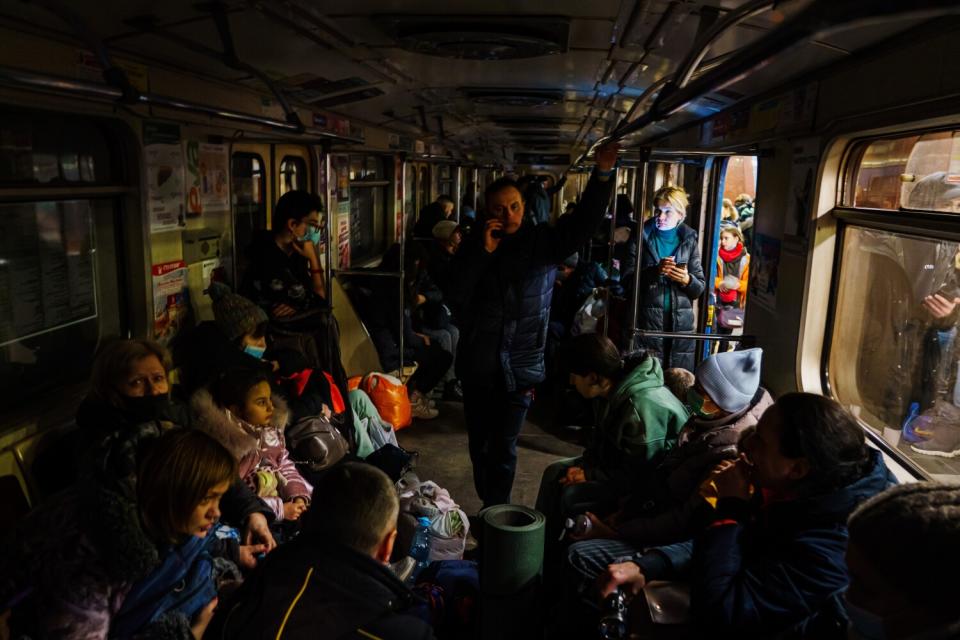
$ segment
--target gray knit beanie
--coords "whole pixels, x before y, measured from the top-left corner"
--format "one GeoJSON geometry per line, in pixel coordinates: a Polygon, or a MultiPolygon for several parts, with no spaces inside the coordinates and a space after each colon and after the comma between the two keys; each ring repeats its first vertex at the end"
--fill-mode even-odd
{"type": "Polygon", "coordinates": [[[737,413],[749,407],[751,401],[759,389],[762,348],[753,348],[748,350],[724,352],[708,357],[696,369],[696,380],[717,406],[724,411],[730,413],[737,413]]]}
{"type": "Polygon", "coordinates": [[[213,312],[216,323],[229,340],[233,341],[245,335],[254,333],[258,326],[268,322],[268,318],[264,310],[248,299],[232,292],[228,286],[222,283],[212,282],[207,292],[213,300],[213,312]]]}

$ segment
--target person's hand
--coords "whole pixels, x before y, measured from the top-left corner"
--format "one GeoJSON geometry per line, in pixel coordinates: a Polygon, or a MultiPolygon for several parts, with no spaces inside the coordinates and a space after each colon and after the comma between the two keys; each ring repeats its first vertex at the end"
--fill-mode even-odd
{"type": "Polygon", "coordinates": [[[626,227],[619,227],[614,230],[614,240],[615,244],[622,244],[628,242],[631,232],[631,228],[624,226],[626,227]]]}
{"type": "Polygon", "coordinates": [[[492,253],[497,249],[502,238],[504,222],[497,218],[491,218],[486,221],[483,234],[483,242],[485,251],[492,253]],[[498,234],[493,234],[495,230],[498,234]],[[499,238],[494,236],[499,234],[499,238]]]}
{"type": "Polygon", "coordinates": [[[594,539],[614,539],[618,538],[617,532],[592,513],[588,511],[585,515],[590,519],[592,525],[589,530],[585,535],[581,536],[570,534],[571,539],[578,541],[594,539]]]}
{"type": "Polygon", "coordinates": [[[219,599],[215,597],[199,612],[195,616],[191,625],[191,633],[195,640],[200,640],[204,634],[213,617],[219,599]]]}
{"type": "Polygon", "coordinates": [[[273,374],[279,371],[280,367],[279,361],[273,360],[272,361],[268,361],[271,366],[273,374]]]}
{"type": "Polygon", "coordinates": [[[416,294],[414,301],[414,307],[419,306],[425,303],[426,301],[426,297],[422,294],[416,294]]]}
{"type": "Polygon", "coordinates": [[[296,309],[288,305],[283,303],[279,303],[273,307],[272,312],[273,316],[279,318],[288,317],[296,314],[296,309]]]}
{"type": "Polygon", "coordinates": [[[256,544],[252,545],[243,545],[239,546],[239,563],[242,568],[250,570],[256,568],[258,561],[257,555],[267,552],[268,548],[266,544],[256,544]]]}
{"type": "Polygon", "coordinates": [[[329,421],[332,417],[333,413],[330,407],[324,403],[321,406],[320,414],[329,421]]]}
{"type": "Polygon", "coordinates": [[[259,541],[267,546],[266,552],[268,553],[278,546],[270,531],[266,517],[261,513],[253,513],[248,516],[244,536],[244,544],[251,545],[259,541]]]}
{"type": "Polygon", "coordinates": [[[305,503],[301,501],[294,501],[292,502],[287,502],[283,503],[284,518],[291,521],[295,521],[299,519],[301,515],[306,509],[305,503]]]}
{"type": "Polygon", "coordinates": [[[620,148],[618,144],[614,142],[609,142],[600,146],[595,153],[595,160],[597,169],[604,172],[607,172],[613,169],[616,163],[618,154],[620,148]]]}
{"type": "Polygon", "coordinates": [[[585,472],[583,468],[575,466],[567,469],[565,476],[559,479],[559,483],[564,486],[586,482],[585,472]]]}
{"type": "Polygon", "coordinates": [[[415,335],[421,338],[424,342],[425,346],[430,346],[431,342],[430,338],[426,334],[418,333],[415,332],[415,335]]]}
{"type": "Polygon", "coordinates": [[[663,271],[664,275],[669,279],[679,283],[684,286],[688,285],[690,283],[691,279],[686,266],[679,267],[674,264],[668,264],[663,271]]]}
{"type": "Polygon", "coordinates": [[[948,317],[953,313],[960,302],[960,298],[953,298],[952,300],[938,293],[924,297],[922,304],[925,309],[936,319],[942,319],[948,317]]]}
{"type": "Polygon", "coordinates": [[[646,579],[639,566],[633,561],[609,565],[605,572],[598,577],[597,584],[601,599],[605,599],[619,587],[623,587],[626,592],[631,598],[637,596],[642,590],[646,584],[646,579]]]}
{"type": "Polygon", "coordinates": [[[729,289],[724,283],[721,283],[718,288],[719,291],[724,293],[730,290],[729,289]]]}
{"type": "Polygon", "coordinates": [[[717,465],[711,474],[710,479],[716,487],[716,492],[719,499],[731,497],[746,500],[750,499],[751,487],[748,464],[743,458],[735,460],[726,460],[717,465]]]}

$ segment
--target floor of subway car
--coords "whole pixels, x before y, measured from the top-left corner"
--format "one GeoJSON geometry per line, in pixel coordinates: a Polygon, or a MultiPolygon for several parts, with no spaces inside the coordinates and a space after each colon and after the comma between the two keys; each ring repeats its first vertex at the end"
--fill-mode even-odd
{"type": "MultiPolygon", "coordinates": [[[[468,441],[462,403],[444,402],[438,404],[440,415],[432,420],[414,420],[413,424],[397,433],[398,442],[403,448],[420,453],[416,471],[421,480],[432,480],[449,491],[451,496],[468,515],[476,514],[482,506],[473,486],[472,471],[468,450],[468,441]]],[[[560,458],[578,455],[583,448],[543,429],[537,411],[532,411],[522,429],[518,446],[518,464],[512,499],[514,503],[534,507],[542,473],[547,465],[560,458]]]]}

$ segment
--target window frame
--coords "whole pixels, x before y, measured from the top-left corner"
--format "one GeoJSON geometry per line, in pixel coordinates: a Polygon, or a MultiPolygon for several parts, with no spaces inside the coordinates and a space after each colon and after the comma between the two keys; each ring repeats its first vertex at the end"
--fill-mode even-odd
{"type": "MultiPolygon", "coordinates": [[[[834,344],[834,336],[847,230],[852,226],[933,240],[944,240],[960,243],[960,214],[903,208],[894,210],[852,206],[852,201],[857,182],[857,173],[866,150],[872,142],[948,130],[957,130],[956,125],[923,129],[906,129],[885,135],[856,138],[851,140],[842,160],[837,203],[827,214],[836,220],[835,245],[820,367],[821,383],[824,395],[842,403],[835,393],[830,368],[830,359],[834,344]]],[[[917,480],[933,480],[932,476],[912,459],[887,442],[875,428],[858,418],[866,436],[874,446],[893,459],[917,480]]]]}
{"type": "Polygon", "coordinates": [[[309,169],[309,164],[307,159],[299,155],[287,154],[282,157],[277,169],[278,173],[278,191],[281,191],[280,196],[291,190],[300,190],[311,191],[309,169]],[[303,179],[305,183],[304,185],[297,184],[297,186],[291,189],[285,189],[287,172],[284,171],[284,167],[288,162],[297,170],[292,173],[299,178],[299,170],[303,168],[303,179]]]}

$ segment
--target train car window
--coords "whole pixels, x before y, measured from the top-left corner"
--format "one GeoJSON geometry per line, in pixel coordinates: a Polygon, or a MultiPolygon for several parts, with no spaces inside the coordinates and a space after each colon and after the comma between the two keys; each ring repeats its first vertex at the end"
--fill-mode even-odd
{"type": "Polygon", "coordinates": [[[37,115],[6,114],[0,123],[0,185],[5,186],[110,184],[113,179],[109,147],[101,131],[78,118],[37,115]]]}
{"type": "Polygon", "coordinates": [[[235,152],[232,158],[232,195],[234,215],[234,236],[237,249],[237,274],[241,277],[245,269],[246,249],[251,245],[255,231],[266,229],[267,223],[267,214],[265,188],[266,182],[264,161],[260,155],[253,153],[235,152]]]}
{"type": "Polygon", "coordinates": [[[0,389],[0,411],[10,411],[43,398],[50,390],[86,380],[101,337],[119,334],[124,329],[121,297],[119,248],[121,173],[111,149],[121,145],[109,129],[96,120],[52,114],[26,114],[15,112],[0,116],[0,389]],[[4,198],[7,187],[17,189],[11,198],[4,198]]]}
{"type": "Polygon", "coordinates": [[[453,168],[449,165],[440,165],[438,169],[438,184],[439,194],[448,195],[454,198],[454,182],[452,172],[453,168]]]}
{"type": "Polygon", "coordinates": [[[411,226],[419,214],[416,201],[417,193],[417,180],[418,170],[416,166],[408,163],[404,165],[405,176],[404,195],[404,206],[406,219],[411,226]]]}
{"type": "Polygon", "coordinates": [[[960,475],[960,443],[960,341],[957,337],[960,313],[960,243],[899,233],[850,224],[844,230],[828,367],[833,394],[895,450],[933,477],[960,475]]]}
{"type": "Polygon", "coordinates": [[[386,210],[387,188],[390,184],[386,179],[384,158],[374,155],[350,155],[350,253],[352,262],[359,264],[385,252],[387,248],[387,221],[386,210]]]}
{"type": "Polygon", "coordinates": [[[953,213],[960,211],[960,131],[938,131],[928,133],[876,140],[867,145],[858,164],[851,205],[858,207],[894,210],[920,210],[953,213]]]}
{"type": "Polygon", "coordinates": [[[304,190],[309,189],[306,161],[302,158],[294,156],[287,156],[282,159],[280,167],[280,196],[291,190],[304,190]]]}
{"type": "Polygon", "coordinates": [[[430,167],[426,165],[420,166],[418,185],[418,208],[422,209],[432,201],[430,190],[430,167]]]}

